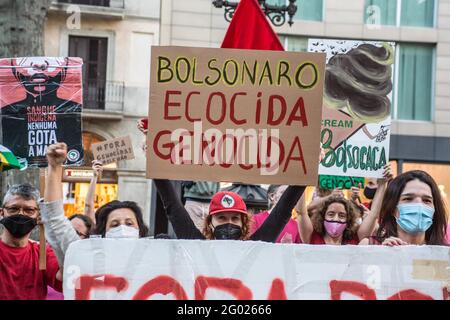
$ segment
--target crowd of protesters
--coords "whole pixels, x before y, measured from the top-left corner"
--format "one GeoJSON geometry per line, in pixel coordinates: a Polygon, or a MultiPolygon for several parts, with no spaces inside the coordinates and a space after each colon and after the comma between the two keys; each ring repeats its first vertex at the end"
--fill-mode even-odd
{"type": "MultiPolygon", "coordinates": [[[[352,188],[348,200],[341,189],[327,190],[318,188],[308,203],[305,198],[305,186],[270,186],[268,190],[269,210],[255,214],[250,213],[243,198],[236,193],[229,191],[220,191],[219,183],[183,181],[184,198],[180,198],[171,181],[159,179],[154,180],[168,218],[172,225],[177,239],[234,240],[243,240],[320,245],[382,245],[389,246],[412,245],[435,245],[444,246],[449,244],[447,231],[448,215],[440,191],[433,178],[424,171],[415,170],[406,172],[394,177],[388,164],[385,168],[383,179],[371,179],[363,191],[357,187],[352,188]],[[361,204],[360,193],[371,202],[361,204]]],[[[142,210],[135,202],[114,200],[94,210],[95,187],[103,165],[97,161],[92,164],[94,173],[86,200],[85,211],[67,218],[64,212],[62,178],[63,166],[67,156],[67,147],[63,142],[48,146],[47,154],[48,166],[44,193],[42,198],[37,189],[29,185],[11,186],[2,201],[0,222],[3,226],[0,244],[0,300],[11,299],[47,299],[49,292],[62,292],[62,271],[66,251],[71,243],[94,236],[107,238],[149,238],[149,230],[144,221],[142,210]],[[31,232],[40,222],[44,225],[47,244],[46,251],[46,270],[39,270],[39,243],[30,239],[31,232]]],[[[141,121],[137,126],[143,133],[147,132],[141,121]]],[[[154,238],[168,238],[165,234],[154,238]]]]}

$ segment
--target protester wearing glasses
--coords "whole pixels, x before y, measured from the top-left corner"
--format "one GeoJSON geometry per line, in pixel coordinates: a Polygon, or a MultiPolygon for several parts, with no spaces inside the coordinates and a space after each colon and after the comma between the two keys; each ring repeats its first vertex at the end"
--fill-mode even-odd
{"type": "Polygon", "coordinates": [[[31,240],[29,237],[31,232],[36,225],[39,214],[38,202],[40,195],[37,189],[29,185],[17,185],[10,188],[7,192],[3,200],[3,204],[0,210],[2,218],[0,222],[5,228],[0,240],[0,300],[44,300],[47,296],[47,285],[58,291],[62,292],[62,270],[52,249],[48,245],[46,248],[46,270],[39,270],[39,243],[31,240]]]}

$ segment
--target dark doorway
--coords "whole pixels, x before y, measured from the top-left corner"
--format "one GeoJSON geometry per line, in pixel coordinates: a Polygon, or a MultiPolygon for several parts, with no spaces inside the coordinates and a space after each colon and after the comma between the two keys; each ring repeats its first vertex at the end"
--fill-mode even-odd
{"type": "Polygon", "coordinates": [[[84,63],[83,68],[83,89],[84,107],[90,109],[105,109],[106,83],[107,60],[108,40],[107,38],[74,36],[69,36],[69,56],[82,58],[84,63]]]}

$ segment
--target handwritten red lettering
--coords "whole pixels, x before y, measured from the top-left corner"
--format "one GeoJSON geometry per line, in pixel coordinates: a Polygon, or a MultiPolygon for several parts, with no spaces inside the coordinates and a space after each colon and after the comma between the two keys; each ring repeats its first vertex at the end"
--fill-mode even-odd
{"type": "Polygon", "coordinates": [[[153,295],[158,294],[168,295],[172,292],[177,300],[188,300],[187,294],[179,282],[173,278],[169,276],[159,276],[144,284],[133,297],[133,300],[145,300],[153,295]]]}
{"type": "Polygon", "coordinates": [[[164,106],[164,119],[167,120],[174,120],[181,119],[181,116],[170,116],[169,113],[169,107],[179,107],[182,105],[178,102],[170,102],[169,100],[171,95],[181,95],[181,91],[170,91],[170,90],[166,92],[164,106]]]}
{"type": "Polygon", "coordinates": [[[406,289],[408,290],[403,290],[393,295],[386,300],[434,300],[431,296],[427,295],[424,294],[412,289],[406,289]]]}
{"type": "Polygon", "coordinates": [[[114,290],[117,292],[121,292],[127,290],[128,286],[128,282],[126,278],[112,275],[83,275],[78,279],[77,284],[75,291],[75,300],[90,300],[91,291],[96,290],[114,290]]]}
{"type": "Polygon", "coordinates": [[[269,293],[267,300],[287,300],[284,283],[282,280],[277,278],[273,280],[269,293]]]}
{"type": "Polygon", "coordinates": [[[360,297],[363,300],[377,300],[376,294],[374,290],[366,286],[365,284],[353,281],[346,281],[332,280],[329,284],[331,291],[331,300],[341,300],[341,297],[344,292],[360,297]]]}
{"type": "Polygon", "coordinates": [[[209,288],[213,288],[221,290],[229,293],[234,296],[238,300],[252,300],[252,291],[247,287],[238,279],[209,277],[199,276],[195,282],[195,300],[204,300],[205,298],[206,290],[209,288]]]}

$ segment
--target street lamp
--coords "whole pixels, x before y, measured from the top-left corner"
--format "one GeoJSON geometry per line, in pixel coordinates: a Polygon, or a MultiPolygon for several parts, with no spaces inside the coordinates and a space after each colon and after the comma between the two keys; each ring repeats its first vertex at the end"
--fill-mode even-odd
{"type": "MultiPolygon", "coordinates": [[[[269,18],[273,25],[278,27],[283,25],[286,21],[286,12],[289,17],[288,23],[291,27],[293,23],[293,18],[297,10],[297,5],[295,5],[296,0],[289,0],[289,5],[277,5],[267,4],[265,0],[258,0],[265,15],[269,18]]],[[[215,0],[211,3],[217,8],[225,7],[225,11],[224,16],[226,21],[230,22],[233,16],[237,6],[238,2],[219,0],[215,0]]]]}

